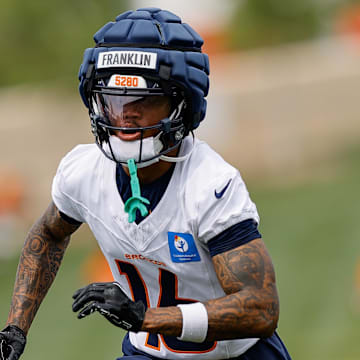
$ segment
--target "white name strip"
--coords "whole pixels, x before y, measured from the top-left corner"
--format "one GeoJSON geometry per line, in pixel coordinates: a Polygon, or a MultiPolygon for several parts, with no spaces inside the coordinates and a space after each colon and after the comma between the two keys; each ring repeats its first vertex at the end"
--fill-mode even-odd
{"type": "Polygon", "coordinates": [[[108,52],[103,52],[99,54],[97,65],[97,68],[126,67],[145,68],[152,69],[156,69],[157,54],[156,53],[137,51],[110,51],[108,52]]]}

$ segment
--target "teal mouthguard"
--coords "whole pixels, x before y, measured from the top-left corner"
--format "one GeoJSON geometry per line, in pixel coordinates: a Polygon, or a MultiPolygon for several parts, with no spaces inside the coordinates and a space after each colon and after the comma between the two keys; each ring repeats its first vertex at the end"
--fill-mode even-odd
{"type": "Polygon", "coordinates": [[[130,223],[135,221],[136,217],[136,211],[139,210],[142,217],[148,216],[148,210],[144,204],[150,204],[149,200],[141,196],[140,186],[139,181],[137,175],[137,168],[134,159],[129,159],[127,162],[129,170],[132,195],[125,203],[125,212],[129,214],[128,221],[130,223]]]}

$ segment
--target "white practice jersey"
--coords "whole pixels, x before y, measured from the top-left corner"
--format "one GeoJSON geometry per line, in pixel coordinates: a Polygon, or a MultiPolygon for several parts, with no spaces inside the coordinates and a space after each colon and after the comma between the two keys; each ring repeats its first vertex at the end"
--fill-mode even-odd
{"type": "MultiPolygon", "coordinates": [[[[63,158],[53,182],[52,197],[59,210],[78,221],[87,223],[95,236],[110,266],[114,279],[119,283],[126,294],[135,301],[142,300],[148,307],[169,306],[197,301],[203,302],[224,296],[225,294],[217,278],[207,245],[208,241],[233,225],[247,219],[259,220],[256,207],[250,199],[247,189],[238,171],[226,162],[205,143],[189,136],[183,142],[179,156],[189,152],[193,146],[193,151],[187,160],[177,163],[168,186],[159,203],[151,213],[138,224],[128,222],[128,215],[124,210],[124,205],[116,184],[116,163],[106,158],[95,144],[79,145],[63,158]]],[[[181,341],[174,337],[151,334],[144,332],[134,333],[130,332],[130,342],[138,349],[159,358],[174,359],[193,359],[195,354],[197,359],[225,359],[240,355],[255,343],[258,339],[245,339],[210,342],[199,344],[181,341]]]]}

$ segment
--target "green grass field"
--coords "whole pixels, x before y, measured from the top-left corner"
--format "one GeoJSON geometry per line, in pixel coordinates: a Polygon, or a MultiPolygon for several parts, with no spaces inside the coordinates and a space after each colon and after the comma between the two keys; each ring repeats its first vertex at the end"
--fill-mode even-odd
{"type": "Polygon", "coordinates": [[[295,186],[255,191],[254,198],[262,215],[261,229],[272,256],[276,271],[281,303],[279,332],[286,343],[294,359],[349,360],[360,359],[360,299],[355,300],[355,267],[360,258],[360,192],[358,188],[360,181],[360,151],[352,151],[342,158],[336,159],[331,163],[333,170],[329,171],[329,164],[322,164],[316,180],[295,186]],[[327,176],[318,176],[321,170],[331,173],[327,176]]]}
{"type": "MultiPolygon", "coordinates": [[[[260,228],[275,265],[281,304],[279,332],[294,359],[305,360],[356,360],[360,358],[360,300],[355,298],[354,286],[356,261],[360,261],[360,192],[358,188],[360,181],[360,151],[354,151],[341,158],[334,160],[336,170],[325,176],[316,176],[295,185],[258,185],[249,187],[253,198],[257,204],[262,219],[260,228]]],[[[96,314],[80,321],[71,311],[71,296],[74,290],[83,285],[79,271],[89,250],[77,245],[75,235],[57,278],[41,308],[29,334],[27,347],[23,358],[27,360],[66,359],[106,360],[121,356],[121,341],[123,333],[96,314]]],[[[1,323],[6,320],[17,262],[17,258],[0,262],[0,277],[1,293],[0,297],[1,323]]],[[[94,248],[94,242],[90,240],[90,247],[94,248]]],[[[325,172],[328,164],[322,164],[325,172]]]]}

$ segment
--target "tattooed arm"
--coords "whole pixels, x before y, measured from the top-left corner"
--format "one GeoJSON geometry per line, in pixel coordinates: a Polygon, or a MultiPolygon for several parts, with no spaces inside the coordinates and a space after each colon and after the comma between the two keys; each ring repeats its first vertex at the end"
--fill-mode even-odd
{"type": "Polygon", "coordinates": [[[55,277],[70,239],[70,235],[81,225],[73,225],[63,220],[60,215],[58,210],[52,202],[40,219],[33,225],[28,234],[23,247],[19,262],[14,288],[11,306],[7,322],[7,324],[15,325],[27,333],[38,309],[40,305],[55,277]]]}
{"type": "MultiPolygon", "coordinates": [[[[273,266],[269,255],[262,240],[256,239],[246,244],[213,257],[214,266],[219,280],[227,296],[205,302],[208,314],[208,332],[206,341],[255,337],[267,337],[272,335],[276,328],[279,314],[279,305],[273,266]]],[[[150,332],[173,336],[180,336],[182,328],[182,317],[179,307],[165,307],[163,308],[149,308],[146,312],[142,330],[150,332]]]]}
{"type": "Polygon", "coordinates": [[[205,304],[208,312],[209,322],[207,340],[219,340],[219,332],[222,339],[242,338],[251,337],[267,337],[272,335],[276,328],[279,314],[279,303],[275,281],[274,269],[269,255],[262,240],[256,239],[246,244],[213,257],[214,266],[219,280],[227,296],[209,301],[205,304]]]}

